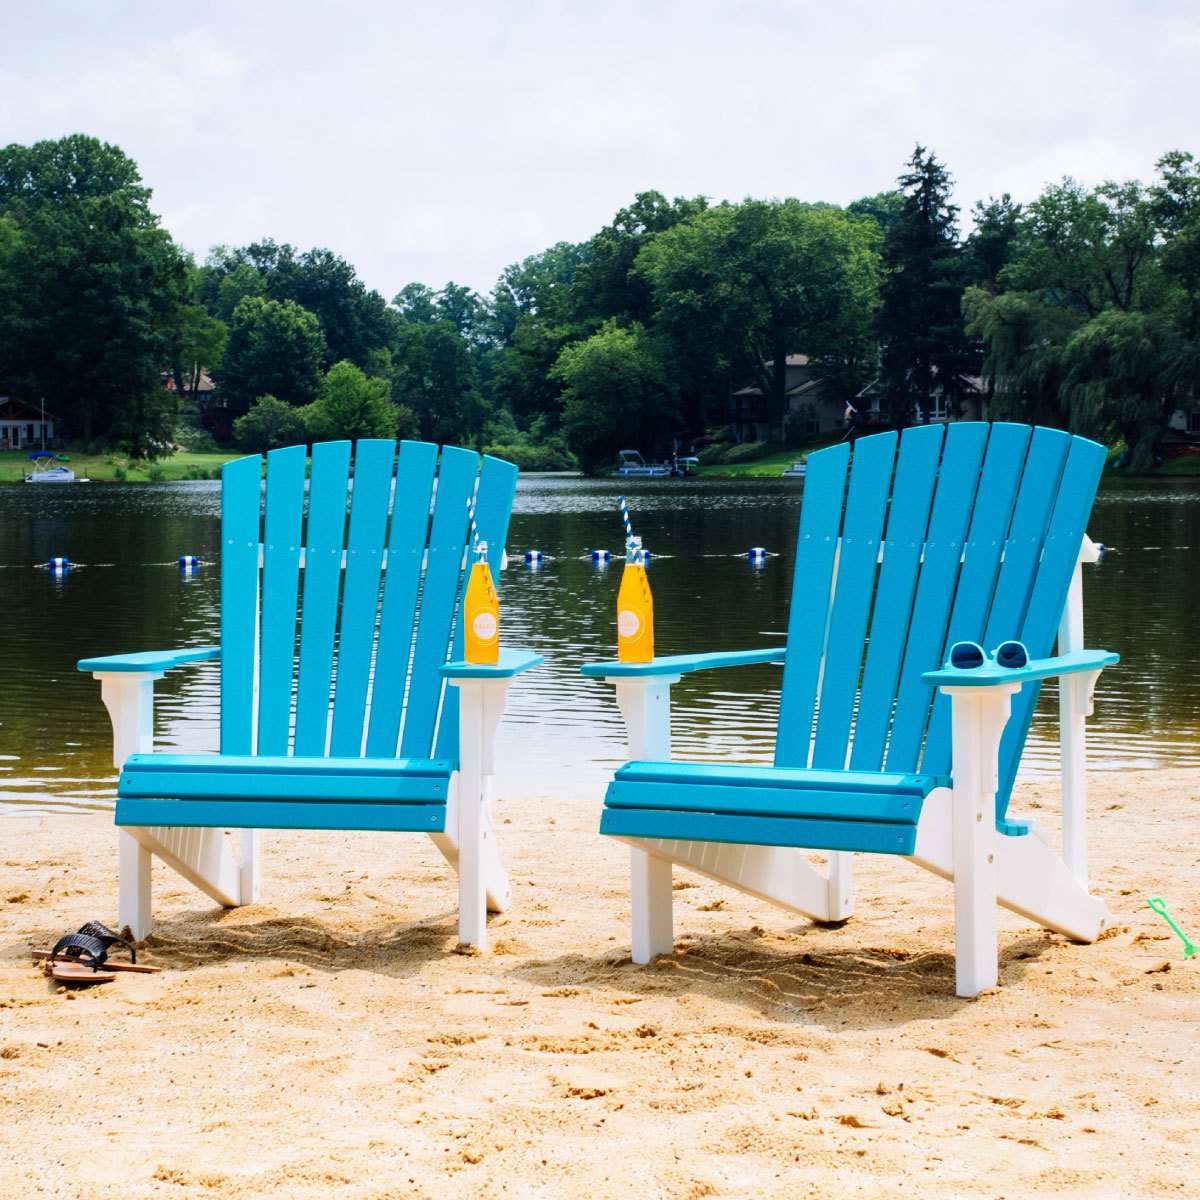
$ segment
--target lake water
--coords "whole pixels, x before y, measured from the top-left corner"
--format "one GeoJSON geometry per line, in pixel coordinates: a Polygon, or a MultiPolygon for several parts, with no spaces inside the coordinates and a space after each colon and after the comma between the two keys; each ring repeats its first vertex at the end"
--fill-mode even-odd
{"type": "MultiPolygon", "coordinates": [[[[209,565],[184,578],[175,563],[182,552],[213,561],[219,542],[219,484],[0,486],[0,810],[108,808],[114,795],[110,730],[95,681],[73,669],[77,658],[96,654],[216,643],[218,636],[218,571],[209,565]],[[61,579],[43,565],[54,554],[78,563],[61,579]]],[[[623,757],[623,731],[609,687],[578,676],[582,660],[613,657],[619,564],[597,568],[586,554],[591,546],[621,546],[615,481],[529,476],[520,483],[509,541],[510,564],[501,581],[505,641],[544,652],[547,664],[514,686],[498,746],[501,791],[527,788],[568,798],[601,795],[606,775],[623,757]],[[535,571],[521,561],[526,547],[542,549],[545,563],[535,571]]],[[[1095,768],[1200,766],[1200,481],[1127,481],[1105,487],[1097,501],[1089,532],[1110,548],[1100,564],[1084,569],[1087,643],[1121,652],[1122,664],[1103,675],[1089,732],[1090,761],[1095,768]]],[[[624,481],[639,532],[654,553],[651,569],[659,653],[772,645],[784,636],[801,489],[796,482],[624,481]],[[752,566],[744,555],[750,545],[773,551],[765,566],[752,566]]],[[[773,752],[780,668],[765,666],[687,676],[675,689],[675,747],[680,757],[766,762],[773,752]]],[[[217,748],[217,668],[207,665],[174,671],[157,685],[158,748],[208,750],[217,748]]],[[[1024,770],[1053,770],[1056,734],[1052,691],[1042,700],[1024,770]]]]}

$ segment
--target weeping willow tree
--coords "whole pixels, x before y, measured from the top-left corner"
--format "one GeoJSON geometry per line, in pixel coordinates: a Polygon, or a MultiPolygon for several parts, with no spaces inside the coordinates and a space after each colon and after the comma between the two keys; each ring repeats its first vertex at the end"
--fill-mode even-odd
{"type": "Polygon", "coordinates": [[[993,416],[1065,428],[1068,422],[1068,407],[1062,394],[1066,368],[1064,360],[1065,342],[1080,325],[1080,317],[1064,308],[1053,306],[1025,293],[1009,293],[996,296],[982,288],[968,288],[963,303],[967,336],[981,338],[987,348],[982,369],[991,391],[991,409],[993,416]]]}
{"type": "Polygon", "coordinates": [[[962,305],[969,335],[982,338],[986,348],[984,368],[997,413],[1061,426],[1104,440],[1125,440],[1132,470],[1148,470],[1174,410],[1194,404],[1200,396],[1200,179],[1193,156],[1175,152],[1159,161],[1160,180],[1148,188],[1137,182],[1107,183],[1088,190],[1070,179],[1048,188],[1022,215],[1011,258],[991,286],[968,289],[962,305]]]}
{"type": "Polygon", "coordinates": [[[1063,348],[1064,377],[1061,392],[1068,406],[1070,427],[1101,436],[1111,428],[1120,433],[1130,453],[1129,467],[1136,471],[1149,469],[1154,463],[1155,446],[1172,413],[1180,406],[1183,371],[1187,357],[1185,342],[1164,312],[1124,312],[1114,309],[1101,314],[1073,333],[1063,348]]]}

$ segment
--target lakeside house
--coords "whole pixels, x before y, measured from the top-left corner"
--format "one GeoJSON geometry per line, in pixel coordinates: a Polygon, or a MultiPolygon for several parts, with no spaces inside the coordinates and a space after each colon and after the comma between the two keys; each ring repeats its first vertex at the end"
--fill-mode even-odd
{"type": "MultiPolygon", "coordinates": [[[[882,388],[878,377],[858,392],[850,402],[855,412],[849,414],[843,393],[838,392],[833,382],[805,355],[789,355],[785,363],[786,404],[785,417],[792,438],[803,441],[846,432],[851,417],[860,431],[889,425],[887,413],[881,410],[882,388]]],[[[976,376],[962,377],[963,394],[955,400],[947,396],[941,385],[935,386],[927,413],[918,405],[913,415],[914,423],[928,423],[1003,419],[1003,414],[992,413],[983,380],[976,376]]],[[[767,400],[757,385],[752,383],[731,392],[729,415],[738,442],[766,441],[769,437],[767,400]]],[[[1164,458],[1188,454],[1200,454],[1200,398],[1190,407],[1173,412],[1161,447],[1164,458]]]]}
{"type": "Polygon", "coordinates": [[[55,436],[55,417],[51,414],[40,410],[15,397],[5,396],[0,398],[0,449],[16,449],[39,448],[44,444],[50,445],[55,436]]]}
{"type": "MultiPolygon", "coordinates": [[[[790,355],[785,361],[786,421],[794,436],[806,439],[845,432],[851,417],[858,428],[877,427],[888,423],[886,413],[881,412],[882,389],[877,378],[858,392],[851,402],[854,412],[849,412],[845,398],[817,364],[804,355],[790,355]]],[[[982,382],[977,376],[963,379],[964,395],[955,403],[940,386],[935,387],[928,415],[918,408],[915,414],[915,423],[927,423],[986,419],[987,404],[982,382]]],[[[767,440],[769,433],[767,399],[755,383],[734,390],[730,399],[731,419],[738,442],[767,440]]]]}
{"type": "MultiPolygon", "coordinates": [[[[216,386],[205,368],[196,367],[185,376],[183,391],[179,394],[194,397],[203,408],[212,403],[216,386]]],[[[170,371],[163,371],[161,375],[162,386],[166,391],[174,393],[179,391],[174,373],[170,371]]]]}

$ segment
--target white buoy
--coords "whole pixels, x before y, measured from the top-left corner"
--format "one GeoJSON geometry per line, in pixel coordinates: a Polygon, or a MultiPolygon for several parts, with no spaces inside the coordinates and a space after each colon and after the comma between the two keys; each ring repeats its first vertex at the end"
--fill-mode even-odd
{"type": "Polygon", "coordinates": [[[747,552],[747,557],[751,562],[760,563],[765,562],[767,555],[767,550],[762,547],[752,547],[747,552]]]}
{"type": "Polygon", "coordinates": [[[197,555],[179,555],[178,564],[181,569],[193,569],[199,566],[201,561],[197,555]]]}
{"type": "Polygon", "coordinates": [[[594,563],[608,563],[610,560],[610,552],[605,549],[593,549],[591,552],[591,558],[594,563]]]}
{"type": "Polygon", "coordinates": [[[543,560],[543,552],[540,550],[530,549],[525,551],[524,560],[527,564],[535,565],[540,564],[543,560]]]}
{"type": "Polygon", "coordinates": [[[48,563],[49,569],[53,571],[64,571],[68,570],[71,564],[69,559],[65,557],[52,557],[48,563]]]}

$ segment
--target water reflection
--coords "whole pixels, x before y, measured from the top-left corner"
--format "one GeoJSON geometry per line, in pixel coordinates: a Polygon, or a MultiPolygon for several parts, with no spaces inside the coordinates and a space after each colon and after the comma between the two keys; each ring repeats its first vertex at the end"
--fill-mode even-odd
{"type": "MultiPolygon", "coordinates": [[[[579,662],[613,654],[620,564],[595,565],[591,549],[619,550],[623,538],[615,496],[627,494],[636,531],[651,549],[659,653],[771,645],[783,638],[801,491],[794,482],[596,481],[526,476],[520,484],[508,545],[510,564],[502,582],[505,639],[541,650],[548,661],[514,688],[500,736],[501,789],[528,789],[569,798],[600,795],[607,772],[623,758],[623,729],[608,686],[579,677],[579,662]],[[760,566],[745,557],[751,546],[765,546],[772,556],[760,566]],[[536,568],[524,563],[525,550],[542,551],[536,568]]],[[[0,487],[0,590],[7,622],[0,648],[0,803],[22,808],[49,803],[72,809],[109,805],[113,794],[109,728],[94,681],[75,672],[72,663],[84,655],[214,642],[218,634],[218,570],[209,564],[186,573],[178,568],[179,554],[194,554],[211,565],[218,554],[219,486],[201,483],[44,489],[0,487]],[[71,570],[57,577],[44,565],[56,554],[71,559],[71,570]]],[[[1104,767],[1200,765],[1200,646],[1190,634],[1200,575],[1200,484],[1190,481],[1135,481],[1106,488],[1097,502],[1090,533],[1110,548],[1101,563],[1085,571],[1088,643],[1121,651],[1122,665],[1102,678],[1089,736],[1092,763],[1104,767]]],[[[769,762],[778,708],[779,667],[756,666],[685,678],[675,690],[675,746],[680,757],[769,762]]],[[[218,667],[207,663],[172,673],[157,685],[158,743],[163,748],[205,750],[217,746],[218,667]]],[[[1054,692],[1049,688],[1035,720],[1026,771],[1054,769],[1054,692]]]]}

